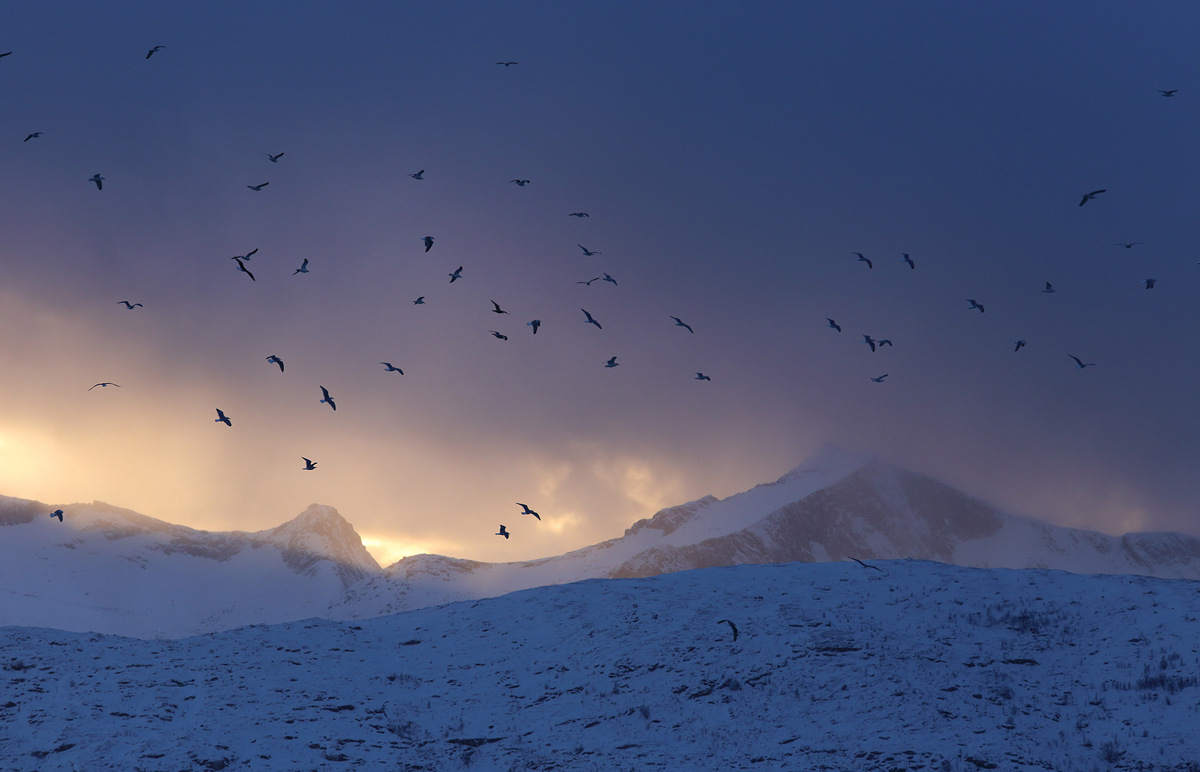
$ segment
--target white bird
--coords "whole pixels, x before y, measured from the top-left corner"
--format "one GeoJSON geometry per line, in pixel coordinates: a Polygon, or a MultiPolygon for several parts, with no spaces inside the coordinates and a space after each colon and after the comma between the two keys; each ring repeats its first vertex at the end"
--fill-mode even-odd
{"type": "Polygon", "coordinates": [[[970,304],[968,310],[977,309],[982,313],[985,311],[984,307],[973,299],[966,299],[970,304]]]}
{"type": "Polygon", "coordinates": [[[305,466],[303,470],[306,471],[314,470],[317,464],[306,457],[301,457],[305,462],[305,466]]]}
{"type": "Polygon", "coordinates": [[[330,395],[328,391],[325,386],[320,386],[323,396],[319,403],[327,403],[336,412],[336,405],[333,398],[330,395]]]}
{"type": "Polygon", "coordinates": [[[246,187],[254,191],[260,191],[269,184],[269,182],[265,182],[258,185],[247,185],[246,187]]]}
{"type": "Polygon", "coordinates": [[[404,374],[403,369],[399,368],[388,362],[380,362],[380,364],[384,365],[386,369],[385,372],[396,372],[402,375],[404,374]]]}
{"type": "Polygon", "coordinates": [[[1086,363],[1082,362],[1079,358],[1073,355],[1067,355],[1074,360],[1076,364],[1078,369],[1083,369],[1089,366],[1094,366],[1096,363],[1086,363]]]}
{"type": "Polygon", "coordinates": [[[92,176],[89,180],[95,183],[98,190],[102,190],[102,182],[105,178],[98,173],[92,176]]]}
{"type": "Polygon", "coordinates": [[[218,417],[213,422],[221,422],[228,426],[232,426],[230,418],[225,415],[221,409],[216,409],[218,417]]]}
{"type": "Polygon", "coordinates": [[[309,261],[306,257],[303,261],[301,266],[293,272],[293,276],[300,273],[309,273],[308,264],[309,266],[309,261]]]}
{"type": "Polygon", "coordinates": [[[272,355],[265,358],[269,363],[278,365],[281,371],[284,372],[284,364],[282,360],[276,355],[272,355]]]}
{"type": "Polygon", "coordinates": [[[603,365],[607,368],[612,368],[620,365],[616,362],[617,357],[613,356],[603,365]]]}
{"type": "Polygon", "coordinates": [[[269,160],[269,161],[273,163],[277,163],[279,158],[281,158],[285,153],[281,152],[273,155],[269,153],[265,154],[269,160]]]}
{"type": "Polygon", "coordinates": [[[1102,193],[1106,192],[1106,189],[1100,189],[1088,193],[1084,193],[1078,206],[1082,206],[1090,200],[1094,199],[1098,195],[1102,193]]]}

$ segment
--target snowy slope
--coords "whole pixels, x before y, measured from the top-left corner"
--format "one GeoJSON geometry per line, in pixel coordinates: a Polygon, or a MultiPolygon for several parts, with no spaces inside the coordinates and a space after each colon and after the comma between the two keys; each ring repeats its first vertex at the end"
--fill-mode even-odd
{"type": "Polygon", "coordinates": [[[1196,582],[1030,570],[972,569],[919,561],[890,561],[873,571],[848,562],[716,568],[641,579],[586,581],[357,622],[310,621],[244,628],[167,642],[24,628],[0,628],[0,768],[7,770],[218,770],[222,769],[573,770],[920,770],[1193,771],[1200,767],[1200,653],[1200,594],[1196,582]]]}

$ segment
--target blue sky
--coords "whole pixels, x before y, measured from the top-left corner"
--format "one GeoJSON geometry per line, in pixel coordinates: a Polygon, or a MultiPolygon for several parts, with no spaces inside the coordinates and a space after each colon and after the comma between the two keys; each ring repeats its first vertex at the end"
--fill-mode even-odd
{"type": "Polygon", "coordinates": [[[1100,530],[1195,529],[1200,417],[1193,402],[1198,296],[1195,5],[884,3],[473,3],[217,4],[48,3],[5,10],[0,57],[0,361],[7,397],[0,412],[0,493],[61,503],[99,499],[195,527],[258,530],[292,517],[313,500],[339,507],[382,557],[423,550],[491,560],[553,554],[612,536],[659,507],[773,480],[827,441],[874,452],[1022,513],[1100,530]],[[255,248],[252,283],[229,258],[255,248]],[[518,499],[544,513],[542,524],[518,520],[518,499]],[[336,414],[318,402],[322,384],[339,400],[336,414]],[[895,341],[872,354],[861,335],[895,341]],[[492,535],[502,521],[515,533],[506,544],[492,535]],[[608,272],[618,283],[577,284],[608,272]],[[1082,192],[1108,190],[1080,208],[1082,192]],[[1097,365],[1078,371],[1068,353],[1097,365]],[[213,423],[219,406],[235,426],[213,423]],[[584,324],[585,307],[605,329],[584,324]]]}

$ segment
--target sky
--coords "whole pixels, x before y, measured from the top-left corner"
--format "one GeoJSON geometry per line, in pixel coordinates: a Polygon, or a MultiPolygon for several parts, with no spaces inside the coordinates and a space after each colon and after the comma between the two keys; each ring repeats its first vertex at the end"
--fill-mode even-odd
{"type": "Polygon", "coordinates": [[[928,474],[1016,513],[1117,534],[1137,529],[1200,532],[1200,413],[1195,404],[1200,223],[1195,217],[1200,93],[1196,4],[885,3],[445,2],[217,3],[46,3],[8,6],[0,16],[0,173],[0,494],[61,504],[99,500],[200,529],[253,531],[276,526],[315,502],[336,506],[383,564],[419,551],[492,561],[549,556],[615,536],[659,508],[776,479],[829,441],[928,474]],[[256,249],[247,276],[230,257],[256,249]],[[894,342],[872,353],[862,335],[894,342]],[[519,514],[518,500],[542,514],[541,522],[519,514]],[[319,402],[325,385],[338,410],[319,402]]]}

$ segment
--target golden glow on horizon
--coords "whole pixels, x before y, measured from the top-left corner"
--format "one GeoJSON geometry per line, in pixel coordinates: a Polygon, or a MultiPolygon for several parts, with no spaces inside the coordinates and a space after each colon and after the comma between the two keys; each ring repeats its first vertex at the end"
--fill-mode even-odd
{"type": "Polygon", "coordinates": [[[380,566],[385,568],[405,557],[421,554],[440,554],[456,557],[454,544],[446,542],[420,542],[394,538],[373,533],[361,533],[360,537],[364,546],[380,566]]]}

